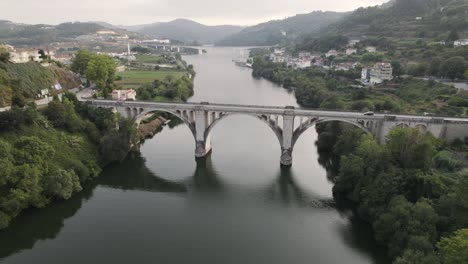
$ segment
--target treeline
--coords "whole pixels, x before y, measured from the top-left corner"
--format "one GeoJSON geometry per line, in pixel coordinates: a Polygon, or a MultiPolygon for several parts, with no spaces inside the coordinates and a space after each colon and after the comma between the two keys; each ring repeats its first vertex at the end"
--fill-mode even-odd
{"type": "Polygon", "coordinates": [[[466,17],[468,6],[465,0],[394,0],[387,3],[383,6],[376,6],[357,9],[350,15],[338,22],[327,27],[322,30],[322,34],[343,34],[349,36],[384,36],[396,38],[414,38],[419,37],[445,40],[446,32],[452,30],[456,30],[461,32],[468,27],[468,21],[466,17]],[[415,17],[422,17],[417,21],[415,17]]]}
{"type": "Polygon", "coordinates": [[[457,93],[457,89],[450,86],[430,81],[411,79],[396,80],[390,84],[382,84],[376,87],[355,88],[361,84],[354,80],[360,78],[360,67],[350,71],[321,70],[317,68],[299,69],[294,69],[283,64],[275,63],[262,56],[254,58],[253,71],[253,76],[262,77],[283,86],[288,89],[294,89],[298,103],[304,107],[340,110],[392,112],[416,113],[421,114],[425,112],[440,115],[465,116],[468,103],[468,93],[464,92],[457,93]]]}
{"type": "Polygon", "coordinates": [[[468,259],[468,210],[468,175],[463,160],[457,156],[460,150],[468,151],[467,142],[458,140],[453,143],[452,148],[442,141],[435,138],[430,134],[423,134],[418,129],[408,128],[395,128],[388,134],[386,145],[381,145],[369,135],[363,135],[361,131],[347,126],[333,123],[318,127],[320,135],[318,145],[323,152],[325,148],[339,158],[339,169],[334,179],[335,185],[333,189],[334,195],[338,202],[345,200],[350,201],[354,204],[358,215],[373,226],[376,241],[387,248],[389,256],[397,264],[409,263],[413,264],[424,263],[466,263],[468,259]]]}
{"type": "Polygon", "coordinates": [[[83,183],[98,176],[102,168],[111,162],[122,161],[125,157],[135,137],[135,129],[132,121],[120,119],[109,110],[94,108],[78,101],[73,94],[64,94],[62,103],[56,97],[42,113],[36,110],[34,105],[21,108],[14,106],[10,111],[0,112],[0,180],[0,229],[7,227],[12,219],[26,209],[31,207],[42,208],[55,199],[68,199],[75,193],[81,191],[83,183]]]}
{"type": "Polygon", "coordinates": [[[194,93],[194,87],[192,79],[185,75],[180,78],[176,78],[168,74],[163,80],[155,80],[150,84],[146,84],[137,89],[137,95],[138,99],[143,100],[156,100],[167,99],[175,101],[187,101],[194,93]]]}

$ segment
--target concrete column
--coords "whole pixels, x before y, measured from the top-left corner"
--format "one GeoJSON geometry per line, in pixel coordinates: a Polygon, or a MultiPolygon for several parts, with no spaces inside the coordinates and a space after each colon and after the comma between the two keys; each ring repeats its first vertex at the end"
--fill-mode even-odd
{"type": "Polygon", "coordinates": [[[281,159],[281,165],[284,166],[288,167],[292,166],[292,152],[293,150],[292,141],[294,129],[294,114],[285,112],[283,116],[283,129],[282,140],[281,152],[282,150],[281,159]]]}
{"type": "Polygon", "coordinates": [[[195,134],[196,144],[195,155],[198,159],[204,157],[211,152],[211,142],[210,138],[207,138],[208,136],[207,130],[209,126],[208,118],[208,114],[206,111],[202,110],[199,110],[195,111],[195,134]]]}

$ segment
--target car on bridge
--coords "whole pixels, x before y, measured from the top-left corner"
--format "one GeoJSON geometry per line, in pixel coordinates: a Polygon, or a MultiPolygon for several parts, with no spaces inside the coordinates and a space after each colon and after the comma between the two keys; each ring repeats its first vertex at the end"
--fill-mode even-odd
{"type": "Polygon", "coordinates": [[[374,116],[374,112],[370,111],[366,112],[365,111],[364,115],[369,116],[374,116]]]}

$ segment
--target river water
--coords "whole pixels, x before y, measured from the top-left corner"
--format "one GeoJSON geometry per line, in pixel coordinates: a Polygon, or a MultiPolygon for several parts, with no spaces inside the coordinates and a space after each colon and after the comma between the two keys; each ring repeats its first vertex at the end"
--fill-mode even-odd
{"type": "MultiPolygon", "coordinates": [[[[231,116],[220,122],[214,130],[212,138],[213,152],[206,160],[196,162],[194,156],[194,140],[188,128],[183,125],[171,129],[166,128],[153,139],[145,142],[140,153],[133,153],[121,164],[108,167],[98,180],[85,186],[85,190],[68,201],[59,201],[44,209],[27,211],[15,220],[10,228],[0,232],[0,263],[217,263],[257,263],[384,263],[381,252],[375,247],[369,227],[356,220],[351,213],[335,210],[331,190],[332,184],[327,177],[327,172],[319,163],[315,142],[318,136],[313,128],[307,131],[298,142],[294,151],[293,167],[289,170],[282,170],[279,163],[280,147],[275,135],[264,123],[250,116],[231,116]]],[[[252,78],[250,69],[236,67],[232,62],[237,50],[230,48],[208,48],[208,53],[203,55],[185,56],[185,60],[194,65],[197,72],[193,102],[207,101],[211,102],[287,106],[297,106],[293,94],[265,80],[252,78]]]]}

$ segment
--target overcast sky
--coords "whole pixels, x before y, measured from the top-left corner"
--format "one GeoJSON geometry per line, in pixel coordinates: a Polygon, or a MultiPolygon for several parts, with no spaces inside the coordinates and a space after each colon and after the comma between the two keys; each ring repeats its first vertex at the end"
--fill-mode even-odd
{"type": "Polygon", "coordinates": [[[56,24],[69,21],[103,21],[115,24],[133,25],[138,24],[169,21],[178,18],[185,18],[209,25],[229,24],[244,25],[251,25],[274,19],[280,19],[300,13],[307,13],[315,10],[332,11],[349,11],[362,6],[371,6],[380,4],[388,0],[227,0],[102,0],[0,0],[0,19],[10,20],[16,22],[35,24],[39,23],[56,24]]]}

